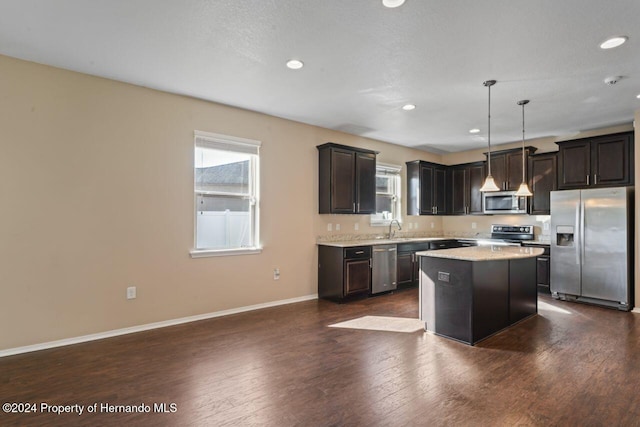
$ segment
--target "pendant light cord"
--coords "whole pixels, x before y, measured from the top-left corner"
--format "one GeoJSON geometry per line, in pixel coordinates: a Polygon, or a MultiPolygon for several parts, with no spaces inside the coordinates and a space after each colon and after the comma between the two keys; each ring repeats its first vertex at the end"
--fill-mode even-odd
{"type": "Polygon", "coordinates": [[[490,125],[491,113],[490,109],[491,105],[491,85],[494,83],[487,84],[488,88],[488,127],[487,131],[488,137],[488,176],[492,176],[491,173],[491,151],[490,132],[491,134],[490,125]]]}
{"type": "Polygon", "coordinates": [[[524,184],[525,180],[525,117],[524,108],[526,104],[527,103],[522,103],[522,181],[524,184]]]}

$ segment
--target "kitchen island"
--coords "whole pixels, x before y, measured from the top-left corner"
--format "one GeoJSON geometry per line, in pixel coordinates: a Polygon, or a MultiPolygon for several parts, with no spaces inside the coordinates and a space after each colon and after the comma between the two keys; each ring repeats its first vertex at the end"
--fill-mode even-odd
{"type": "Polygon", "coordinates": [[[420,317],[425,323],[425,329],[439,335],[472,345],[508,327],[537,313],[536,257],[543,253],[543,249],[531,247],[489,246],[477,246],[434,251],[423,251],[415,253],[420,257],[420,317]]]}

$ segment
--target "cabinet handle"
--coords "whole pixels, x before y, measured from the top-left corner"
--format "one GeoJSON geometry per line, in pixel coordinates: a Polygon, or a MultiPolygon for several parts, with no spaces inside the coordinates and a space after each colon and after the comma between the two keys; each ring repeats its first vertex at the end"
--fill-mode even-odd
{"type": "Polygon", "coordinates": [[[360,204],[358,201],[357,206],[357,212],[361,211],[360,210],[360,204]]]}
{"type": "Polygon", "coordinates": [[[594,185],[598,184],[597,183],[597,176],[598,175],[594,174],[594,185]]]}
{"type": "Polygon", "coordinates": [[[590,175],[587,175],[586,178],[586,185],[589,185],[590,183],[590,175]]]}
{"type": "Polygon", "coordinates": [[[356,204],[354,201],[353,206],[353,211],[356,212],[356,204]]]}
{"type": "Polygon", "coordinates": [[[355,254],[364,254],[364,251],[356,251],[355,254]]]}
{"type": "Polygon", "coordinates": [[[436,206],[435,208],[434,206],[435,214],[439,213],[438,212],[438,207],[436,206]]]}

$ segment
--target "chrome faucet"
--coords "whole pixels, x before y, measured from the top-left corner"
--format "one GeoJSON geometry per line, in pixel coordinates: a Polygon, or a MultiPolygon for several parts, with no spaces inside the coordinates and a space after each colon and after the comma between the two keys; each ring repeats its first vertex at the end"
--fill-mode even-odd
{"type": "Polygon", "coordinates": [[[402,230],[401,226],[398,220],[396,219],[394,219],[390,221],[389,227],[388,238],[391,239],[394,237],[395,232],[393,231],[392,230],[392,226],[394,222],[397,224],[398,230],[402,230]]]}

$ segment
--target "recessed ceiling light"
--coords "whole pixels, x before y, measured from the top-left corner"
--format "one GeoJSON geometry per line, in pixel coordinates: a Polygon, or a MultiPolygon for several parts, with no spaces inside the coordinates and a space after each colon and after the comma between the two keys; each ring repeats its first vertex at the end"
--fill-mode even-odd
{"type": "Polygon", "coordinates": [[[296,59],[290,59],[286,64],[287,67],[291,69],[296,70],[301,69],[304,65],[305,64],[301,61],[296,59]]]}
{"type": "Polygon", "coordinates": [[[405,0],[382,0],[383,5],[388,8],[393,8],[398,7],[404,4],[405,0]]]}
{"type": "Polygon", "coordinates": [[[413,104],[407,104],[402,107],[403,110],[408,111],[414,110],[417,107],[413,104]]]}
{"type": "Polygon", "coordinates": [[[627,41],[628,37],[626,36],[616,36],[608,39],[599,45],[601,49],[609,49],[617,47],[621,45],[627,41]]]}
{"type": "Polygon", "coordinates": [[[639,93],[636,97],[639,99],[640,99],[640,95],[639,93]]]}
{"type": "Polygon", "coordinates": [[[474,128],[475,129],[471,129],[470,128],[469,133],[474,134],[476,134],[480,132],[480,129],[474,128]]]}

